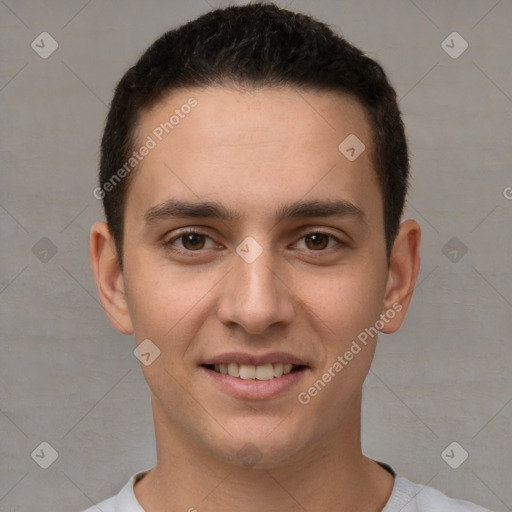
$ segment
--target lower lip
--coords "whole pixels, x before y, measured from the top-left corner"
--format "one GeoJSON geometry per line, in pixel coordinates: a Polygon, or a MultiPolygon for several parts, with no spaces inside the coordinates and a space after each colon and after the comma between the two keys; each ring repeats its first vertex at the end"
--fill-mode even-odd
{"type": "Polygon", "coordinates": [[[223,391],[237,398],[247,400],[261,400],[273,398],[285,392],[290,390],[299,383],[309,369],[303,368],[285,375],[268,380],[264,380],[250,379],[246,380],[219,373],[204,367],[200,367],[223,391]]]}

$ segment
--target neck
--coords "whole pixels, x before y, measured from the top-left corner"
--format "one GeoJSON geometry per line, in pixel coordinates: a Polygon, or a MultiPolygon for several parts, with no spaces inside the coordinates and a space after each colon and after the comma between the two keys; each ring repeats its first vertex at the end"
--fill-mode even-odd
{"type": "Polygon", "coordinates": [[[362,454],[360,443],[360,398],[356,409],[335,435],[317,442],[305,452],[293,457],[293,462],[283,463],[264,469],[245,467],[224,462],[202,450],[183,432],[169,424],[153,403],[157,444],[158,463],[146,476],[135,485],[135,494],[142,507],[149,512],[176,510],[206,512],[222,510],[228,512],[241,511],[254,512],[264,510],[268,512],[303,510],[307,511],[320,510],[327,512],[357,510],[364,512],[377,512],[382,510],[389,498],[394,483],[393,476],[379,465],[362,454]]]}

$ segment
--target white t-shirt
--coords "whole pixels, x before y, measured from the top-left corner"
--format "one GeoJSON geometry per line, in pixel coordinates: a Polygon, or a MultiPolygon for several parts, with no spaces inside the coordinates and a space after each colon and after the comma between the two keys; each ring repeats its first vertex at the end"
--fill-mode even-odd
{"type": "MultiPolygon", "coordinates": [[[[390,497],[382,512],[492,512],[468,501],[452,499],[443,493],[430,487],[414,483],[403,477],[395,476],[394,486],[390,497]]],[[[85,512],[146,512],[136,499],[134,492],[134,483],[144,476],[150,470],[147,470],[132,476],[128,482],[117,495],[89,508],[85,512]]],[[[379,463],[394,475],[396,474],[387,464],[379,463]]]]}

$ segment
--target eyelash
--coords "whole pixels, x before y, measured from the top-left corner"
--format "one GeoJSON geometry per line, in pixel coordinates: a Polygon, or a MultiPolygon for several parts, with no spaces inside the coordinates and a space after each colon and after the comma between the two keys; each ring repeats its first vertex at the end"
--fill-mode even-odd
{"type": "MultiPolygon", "coordinates": [[[[191,228],[182,231],[164,243],[164,248],[189,257],[196,257],[207,249],[199,249],[195,251],[184,249],[174,246],[174,242],[187,235],[191,234],[195,234],[212,239],[206,234],[197,229],[191,228]]],[[[332,234],[321,230],[313,230],[303,235],[299,240],[303,239],[310,235],[324,235],[335,241],[339,247],[348,245],[332,234]]],[[[330,251],[336,247],[331,247],[326,249],[313,250],[309,249],[309,252],[313,253],[320,253],[330,251]]]]}

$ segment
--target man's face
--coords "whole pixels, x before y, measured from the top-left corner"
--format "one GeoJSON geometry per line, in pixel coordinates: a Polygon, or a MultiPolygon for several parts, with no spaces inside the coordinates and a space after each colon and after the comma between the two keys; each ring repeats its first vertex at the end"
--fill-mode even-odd
{"type": "Polygon", "coordinates": [[[137,343],[149,338],[161,355],[142,369],[152,393],[155,421],[172,436],[180,436],[216,457],[242,465],[244,450],[254,452],[264,466],[275,467],[295,456],[302,457],[327,440],[358,428],[361,389],[372,359],[375,342],[371,337],[345,365],[332,367],[366,328],[372,327],[389,306],[385,304],[387,269],[381,195],[371,161],[372,144],[370,128],[363,110],[355,100],[332,93],[297,91],[291,88],[244,91],[219,87],[176,91],[142,117],[136,149],[151,137],[156,144],[143,159],[129,189],[125,210],[124,279],[129,312],[137,343]],[[341,151],[337,146],[353,133],[367,148],[353,161],[351,146],[341,151]],[[179,109],[180,119],[168,133],[157,128],[179,109]],[[317,393],[308,391],[331,367],[331,380],[323,386],[317,384],[317,393]],[[181,109],[193,97],[198,105],[181,109]],[[175,209],[177,202],[188,204],[189,208],[175,209]],[[335,207],[326,214],[326,205],[335,207]],[[218,208],[200,208],[206,204],[218,208]]]}

